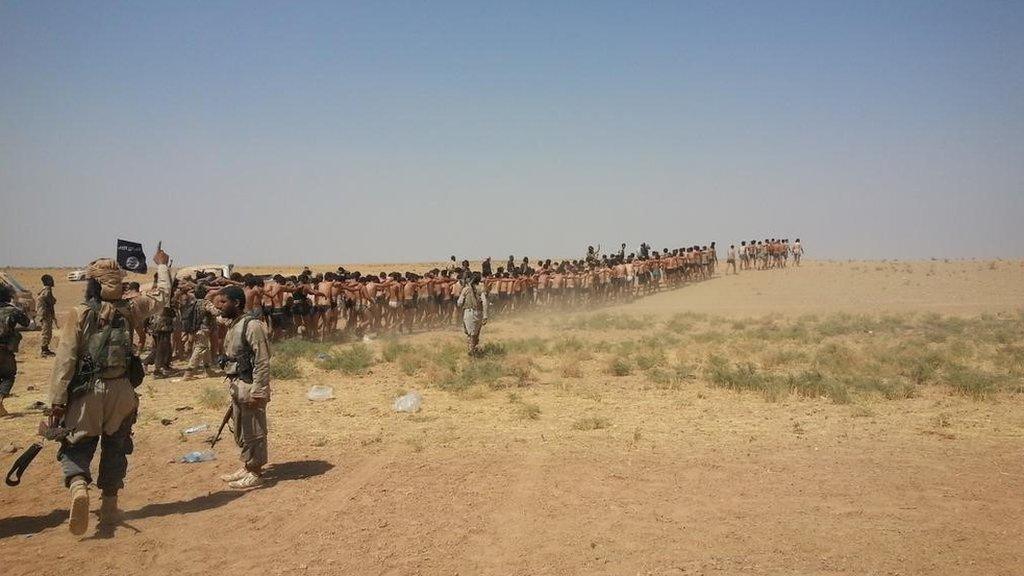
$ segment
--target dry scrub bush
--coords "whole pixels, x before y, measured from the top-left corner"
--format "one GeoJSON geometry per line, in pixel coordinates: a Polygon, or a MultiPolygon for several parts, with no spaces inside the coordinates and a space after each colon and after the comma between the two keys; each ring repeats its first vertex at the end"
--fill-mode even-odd
{"type": "Polygon", "coordinates": [[[226,407],[228,403],[228,396],[226,391],[218,387],[211,385],[206,385],[198,393],[197,403],[201,406],[212,409],[222,409],[226,407]]]}
{"type": "Polygon", "coordinates": [[[270,367],[270,376],[272,380],[288,380],[300,378],[302,374],[295,359],[287,356],[271,358],[270,367]]]}
{"type": "Polygon", "coordinates": [[[336,370],[348,375],[358,375],[365,374],[374,363],[374,355],[372,349],[364,344],[358,343],[329,353],[318,362],[322,367],[328,370],[336,370]]]}

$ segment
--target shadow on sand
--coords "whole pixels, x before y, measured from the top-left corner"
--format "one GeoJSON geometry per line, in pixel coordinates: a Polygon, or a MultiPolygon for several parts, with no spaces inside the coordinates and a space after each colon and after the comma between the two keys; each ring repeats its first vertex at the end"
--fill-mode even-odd
{"type": "MultiPolygon", "coordinates": [[[[247,495],[244,491],[221,490],[190,499],[171,502],[148,504],[138,509],[124,512],[121,525],[139,533],[128,521],[201,512],[222,506],[247,495]]],[[[266,469],[264,489],[272,488],[282,482],[307,479],[324,474],[335,466],[331,463],[321,460],[306,460],[274,464],[266,469]]],[[[35,534],[43,530],[61,525],[67,520],[68,514],[66,510],[55,509],[43,516],[20,516],[0,519],[0,540],[14,536],[35,534]]],[[[111,538],[115,533],[117,526],[98,528],[95,538],[111,538]]]]}
{"type": "Polygon", "coordinates": [[[33,535],[45,529],[55,527],[65,522],[68,517],[67,510],[54,509],[46,515],[36,516],[17,516],[4,518],[0,518],[0,540],[14,536],[25,535],[33,535]]]}

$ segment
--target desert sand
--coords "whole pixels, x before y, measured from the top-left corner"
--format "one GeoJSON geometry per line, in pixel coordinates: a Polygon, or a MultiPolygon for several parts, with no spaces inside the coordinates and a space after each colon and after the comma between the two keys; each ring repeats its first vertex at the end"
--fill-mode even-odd
{"type": "MultiPolygon", "coordinates": [[[[179,432],[193,424],[217,425],[224,397],[220,380],[144,382],[127,487],[120,498],[126,521],[114,531],[76,539],[66,531],[67,501],[51,442],[15,488],[0,487],[0,564],[5,575],[52,574],[73,563],[78,574],[835,574],[1021,574],[1024,547],[1024,262],[807,262],[799,268],[728,275],[599,311],[531,314],[495,320],[483,332],[490,356],[470,364],[463,356],[461,334],[453,328],[354,346],[281,346],[274,360],[295,370],[272,384],[269,486],[249,493],[227,492],[216,476],[238,467],[231,439],[216,446],[217,461],[184,465],[171,461],[205,445],[179,432]],[[392,412],[393,398],[413,388],[423,393],[423,409],[413,415],[392,412]],[[314,404],[304,396],[313,384],[332,385],[336,399],[314,404]],[[314,358],[322,352],[338,360],[328,365],[314,358]]],[[[37,358],[38,333],[28,333],[22,344],[21,371],[10,406],[21,414],[0,421],[0,445],[28,446],[41,415],[24,407],[43,399],[51,361],[37,358]]],[[[84,285],[67,283],[58,270],[58,309],[77,302],[84,285]]],[[[42,270],[13,270],[23,283],[35,290],[42,270]]],[[[0,462],[4,473],[17,454],[3,453],[0,462]]]]}

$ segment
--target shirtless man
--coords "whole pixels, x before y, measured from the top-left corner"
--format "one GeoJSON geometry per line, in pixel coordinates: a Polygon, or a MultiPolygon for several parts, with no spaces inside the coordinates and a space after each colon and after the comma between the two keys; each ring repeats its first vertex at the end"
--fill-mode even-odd
{"type": "Polygon", "coordinates": [[[601,297],[605,302],[610,301],[613,297],[614,285],[613,287],[614,278],[613,280],[614,270],[612,265],[607,259],[603,259],[598,271],[601,287],[601,297]]]}
{"type": "Polygon", "coordinates": [[[458,311],[457,300],[465,284],[463,278],[470,278],[472,273],[466,268],[466,274],[460,273],[459,279],[452,279],[447,287],[449,307],[450,314],[448,320],[450,325],[458,320],[458,311]]]}
{"type": "Polygon", "coordinates": [[[327,272],[316,284],[317,293],[315,299],[318,315],[319,340],[322,342],[336,332],[338,319],[337,296],[339,290],[337,277],[334,272],[327,272]]]}
{"type": "Polygon", "coordinates": [[[386,276],[383,281],[379,276],[368,276],[363,286],[363,297],[368,307],[367,314],[367,326],[371,331],[379,333],[383,330],[382,325],[385,312],[385,302],[387,291],[387,283],[386,276]]]}
{"type": "Polygon", "coordinates": [[[243,280],[243,291],[245,295],[245,303],[244,312],[257,318],[262,318],[263,283],[262,279],[255,276],[250,275],[243,280]]]}
{"type": "Polygon", "coordinates": [[[402,323],[400,327],[400,332],[403,328],[407,333],[412,333],[412,326],[417,313],[417,281],[418,277],[410,272],[406,272],[404,280],[402,284],[402,323]]]}
{"type": "Polygon", "coordinates": [[[627,259],[624,265],[625,271],[625,292],[627,299],[632,299],[636,292],[637,286],[637,281],[635,267],[632,253],[627,259]]]}
{"type": "Polygon", "coordinates": [[[435,274],[433,270],[417,280],[416,296],[417,294],[417,308],[418,312],[415,321],[419,324],[425,327],[432,325],[436,316],[437,302],[435,292],[434,278],[435,274]]]}
{"type": "Polygon", "coordinates": [[[315,338],[316,325],[313,321],[316,317],[312,297],[316,296],[317,292],[313,286],[309,277],[300,276],[297,280],[289,302],[290,311],[294,325],[297,329],[301,328],[302,336],[307,339],[315,338]]]}
{"type": "Polygon", "coordinates": [[[264,301],[269,302],[270,314],[270,322],[273,340],[279,339],[289,328],[287,309],[285,305],[285,296],[295,290],[293,286],[287,285],[284,277],[279,274],[275,274],[270,282],[266,283],[264,289],[264,301]]]}
{"type": "Polygon", "coordinates": [[[612,269],[613,296],[615,300],[620,300],[625,297],[626,289],[626,265],[622,260],[618,260],[612,269]]]}
{"type": "Polygon", "coordinates": [[[441,325],[448,326],[452,324],[454,316],[453,317],[457,295],[453,296],[451,287],[456,281],[454,276],[458,271],[458,267],[454,271],[446,270],[441,271],[440,277],[437,280],[437,290],[440,294],[439,318],[441,325]]]}
{"type": "Polygon", "coordinates": [[[388,330],[400,330],[402,321],[403,281],[401,274],[397,272],[393,272],[389,277],[389,281],[383,285],[387,295],[387,308],[384,317],[384,321],[388,330]]]}
{"type": "Polygon", "coordinates": [[[565,284],[565,274],[563,266],[559,266],[552,275],[551,273],[549,281],[550,285],[549,291],[550,295],[550,303],[555,306],[563,306],[563,291],[565,284]]]}
{"type": "Polygon", "coordinates": [[[545,305],[549,303],[549,285],[550,275],[547,267],[543,267],[535,274],[535,281],[536,285],[535,294],[535,303],[541,305],[545,305]]]}

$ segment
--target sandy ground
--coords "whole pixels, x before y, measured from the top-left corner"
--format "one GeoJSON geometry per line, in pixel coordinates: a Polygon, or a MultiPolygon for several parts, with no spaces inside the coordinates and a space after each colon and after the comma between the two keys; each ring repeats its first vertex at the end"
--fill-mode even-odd
{"type": "MultiPolygon", "coordinates": [[[[277,383],[270,408],[272,464],[265,489],[243,494],[225,491],[216,476],[237,467],[230,441],[217,446],[218,461],[192,465],[168,463],[203,444],[178,433],[189,424],[217,422],[218,410],[199,404],[201,391],[219,382],[146,382],[127,487],[121,499],[127,520],[113,533],[75,539],[66,531],[66,494],[59,481],[54,444],[47,445],[18,488],[0,488],[0,554],[4,575],[58,573],[73,565],[76,574],[295,574],[1020,574],[1024,553],[1024,395],[1003,393],[985,400],[968,399],[931,386],[914,398],[839,405],[817,398],[790,397],[778,402],[711,386],[699,376],[676,389],[652,389],[637,377],[613,378],[592,367],[571,382],[543,370],[537,383],[513,391],[489,390],[476,394],[449,393],[406,376],[392,364],[378,363],[364,376],[345,376],[304,365],[302,379],[277,383]],[[396,414],[389,407],[395,395],[414,386],[424,391],[424,409],[416,415],[396,414]],[[333,385],[336,400],[311,404],[303,395],[315,383],[333,385]],[[537,420],[517,416],[516,402],[530,402],[541,409],[537,420]],[[579,431],[573,424],[589,417],[605,419],[607,428],[579,431]]],[[[935,312],[960,316],[1015,316],[1024,304],[1024,267],[1021,262],[809,262],[801,268],[722,277],[612,309],[616,314],[656,318],[690,310],[731,318],[833,313],[935,312]]],[[[44,397],[41,390],[51,361],[35,358],[37,334],[23,341],[22,371],[11,406],[17,409],[44,397]]],[[[495,340],[553,334],[559,329],[538,318],[495,321],[484,338],[495,340]]],[[[27,413],[0,421],[0,444],[28,445],[39,414],[27,413]]],[[[459,341],[457,332],[420,333],[406,340],[421,345],[459,341]]],[[[83,284],[60,283],[57,293],[61,306],[74,302],[83,284]]],[[[40,271],[15,272],[30,286],[40,271]]],[[[1,454],[4,472],[16,455],[1,454]]]]}

